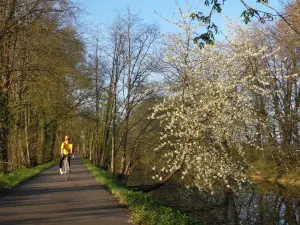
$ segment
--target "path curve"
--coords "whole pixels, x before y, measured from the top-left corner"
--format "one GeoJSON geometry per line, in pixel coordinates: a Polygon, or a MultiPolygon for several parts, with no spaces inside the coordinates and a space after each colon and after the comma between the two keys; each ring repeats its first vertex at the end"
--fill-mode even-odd
{"type": "Polygon", "coordinates": [[[92,225],[96,224],[107,225],[129,225],[129,212],[124,206],[120,205],[116,199],[107,191],[103,185],[96,181],[89,171],[83,164],[79,158],[75,158],[72,162],[72,172],[70,175],[70,180],[66,182],[63,177],[59,174],[57,165],[45,170],[41,173],[13,189],[3,196],[0,197],[0,224],[6,225],[27,224],[51,224],[60,225],[70,224],[74,225],[81,224],[92,225]]]}

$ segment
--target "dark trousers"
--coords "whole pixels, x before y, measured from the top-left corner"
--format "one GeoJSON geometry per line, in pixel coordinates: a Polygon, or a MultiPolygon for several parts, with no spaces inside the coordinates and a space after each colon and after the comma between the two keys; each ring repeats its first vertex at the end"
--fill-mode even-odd
{"type": "Polygon", "coordinates": [[[71,166],[70,159],[71,157],[67,155],[64,155],[64,153],[60,161],[60,168],[62,168],[62,164],[64,159],[67,157],[68,157],[69,168],[71,166]]]}

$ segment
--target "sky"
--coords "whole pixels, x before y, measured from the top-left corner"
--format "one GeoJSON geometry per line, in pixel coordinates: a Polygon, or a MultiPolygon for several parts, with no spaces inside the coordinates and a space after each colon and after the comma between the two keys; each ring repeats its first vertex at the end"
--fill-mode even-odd
{"type": "MultiPolygon", "coordinates": [[[[177,18],[178,14],[176,5],[175,0],[75,0],[82,6],[85,12],[83,16],[83,19],[86,24],[94,23],[92,24],[102,24],[106,25],[112,22],[115,15],[117,11],[121,11],[125,9],[128,5],[134,13],[139,13],[144,22],[151,23],[155,23],[159,24],[160,29],[162,33],[178,32],[178,29],[173,25],[164,20],[157,15],[155,11],[167,18],[177,18]]],[[[244,9],[244,7],[239,0],[226,0],[222,14],[227,17],[232,17],[242,21],[241,14],[244,9]]],[[[215,14],[214,18],[214,22],[218,25],[220,29],[224,32],[224,28],[223,24],[224,17],[215,14]]],[[[277,9],[280,9],[280,4],[275,0],[269,0],[269,4],[273,6],[277,9]]],[[[200,11],[208,12],[208,8],[203,5],[204,0],[202,0],[199,7],[200,11]]],[[[253,6],[258,6],[255,4],[256,0],[248,0],[246,2],[253,6]]],[[[177,0],[177,3],[181,6],[185,6],[185,0],[177,0]]],[[[196,6],[198,1],[194,0],[190,0],[189,3],[192,6],[196,6]]],[[[221,34],[215,38],[221,39],[221,34]]]]}

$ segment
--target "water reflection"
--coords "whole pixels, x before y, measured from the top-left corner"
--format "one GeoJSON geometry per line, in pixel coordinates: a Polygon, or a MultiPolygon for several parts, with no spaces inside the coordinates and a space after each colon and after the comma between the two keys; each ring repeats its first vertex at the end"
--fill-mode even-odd
{"type": "MultiPolygon", "coordinates": [[[[237,224],[250,225],[268,224],[273,225],[289,225],[300,224],[299,212],[300,208],[300,189],[284,188],[282,186],[269,183],[251,185],[250,184],[244,185],[242,189],[237,192],[232,194],[218,193],[213,195],[197,189],[187,189],[181,186],[172,184],[151,192],[154,199],[170,207],[180,210],[190,217],[198,220],[203,224],[228,224],[233,225],[237,224]]],[[[128,180],[133,184],[138,184],[137,175],[128,180]]],[[[145,179],[142,183],[148,183],[145,179]]]]}

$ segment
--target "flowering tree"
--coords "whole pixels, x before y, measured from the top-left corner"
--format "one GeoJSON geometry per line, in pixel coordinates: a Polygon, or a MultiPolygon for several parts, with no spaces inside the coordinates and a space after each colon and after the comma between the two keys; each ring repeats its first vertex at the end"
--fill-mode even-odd
{"type": "Polygon", "coordinates": [[[158,184],[163,184],[180,170],[181,178],[186,180],[186,183],[211,190],[220,185],[230,188],[238,186],[245,181],[243,173],[249,165],[245,156],[245,148],[257,149],[261,147],[251,135],[256,132],[257,123],[264,127],[264,122],[255,107],[255,95],[269,95],[268,88],[270,81],[264,70],[253,73],[252,62],[273,55],[277,51],[269,51],[265,46],[259,50],[251,43],[249,32],[246,28],[231,28],[231,37],[228,41],[200,49],[186,38],[192,36],[186,32],[191,32],[190,23],[183,20],[182,29],[186,35],[171,36],[170,44],[165,53],[166,61],[173,65],[181,65],[179,72],[180,81],[178,87],[162,102],[154,107],[151,119],[157,119],[164,130],[161,134],[160,143],[156,150],[164,153],[158,168],[154,168],[157,172],[156,178],[159,180],[158,184]]]}

